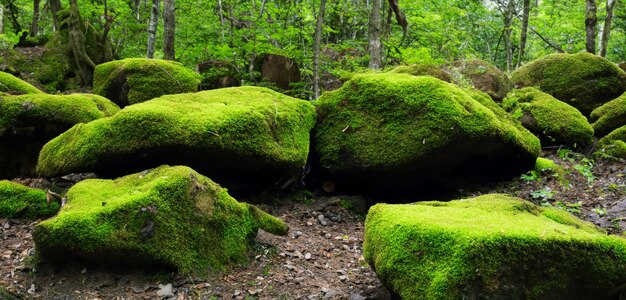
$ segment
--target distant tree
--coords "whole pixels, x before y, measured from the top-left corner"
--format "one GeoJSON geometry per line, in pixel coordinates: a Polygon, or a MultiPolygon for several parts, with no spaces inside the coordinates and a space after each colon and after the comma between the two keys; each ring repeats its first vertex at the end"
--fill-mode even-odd
{"type": "Polygon", "coordinates": [[[371,69],[380,69],[382,64],[382,44],[380,38],[382,31],[381,8],[382,0],[371,0],[371,6],[369,22],[368,41],[369,52],[370,56],[369,67],[371,69]]]}
{"type": "Polygon", "coordinates": [[[48,4],[51,15],[53,22],[53,26],[52,30],[56,32],[59,28],[58,12],[62,9],[62,5],[61,0],[48,0],[48,4]]]}
{"type": "Polygon", "coordinates": [[[160,0],[153,0],[151,10],[150,20],[148,28],[147,56],[147,58],[154,58],[155,44],[158,22],[159,9],[160,5],[160,0]]]}
{"type": "Polygon", "coordinates": [[[80,78],[83,85],[91,85],[93,78],[93,70],[95,69],[96,65],[86,52],[85,45],[85,34],[83,30],[83,24],[81,20],[80,12],[78,7],[77,0],[70,0],[70,8],[68,20],[69,34],[69,46],[75,60],[79,78],[80,78]]]}
{"type": "Polygon", "coordinates": [[[164,9],[163,13],[164,25],[164,58],[167,60],[175,60],[175,0],[164,0],[164,9]]]}
{"type": "Polygon", "coordinates": [[[613,12],[617,2],[616,0],[607,0],[606,7],[606,15],[603,27],[601,29],[601,40],[599,46],[599,56],[606,57],[607,48],[610,36],[612,20],[613,16],[613,12]]]}
{"type": "Polygon", "coordinates": [[[530,0],[523,0],[522,24],[520,36],[520,44],[517,62],[516,67],[520,66],[525,54],[529,21],[530,7],[530,0]]]}
{"type": "Polygon", "coordinates": [[[40,17],[40,0],[34,0],[33,3],[33,16],[30,31],[30,36],[35,38],[38,34],[39,30],[39,24],[38,24],[40,17]]]}
{"type": "Polygon", "coordinates": [[[314,49],[313,64],[313,74],[314,78],[313,81],[314,99],[318,99],[320,95],[319,80],[320,82],[319,67],[319,61],[321,42],[321,36],[322,26],[324,21],[324,17],[326,2],[326,0],[321,0],[320,4],[320,8],[318,12],[315,31],[314,49]]]}
{"type": "Polygon", "coordinates": [[[597,6],[595,0],[586,0],[585,18],[586,34],[586,51],[593,54],[596,54],[596,37],[597,15],[597,6]]]}

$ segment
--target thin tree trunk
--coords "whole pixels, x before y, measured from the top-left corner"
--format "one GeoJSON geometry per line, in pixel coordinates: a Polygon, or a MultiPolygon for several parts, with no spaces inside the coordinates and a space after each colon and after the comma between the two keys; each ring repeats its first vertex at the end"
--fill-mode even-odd
{"type": "Polygon", "coordinates": [[[224,20],[224,16],[223,11],[222,0],[218,0],[219,12],[220,19],[220,23],[222,42],[223,44],[225,41],[225,37],[224,20]]]}
{"type": "Polygon", "coordinates": [[[30,31],[30,35],[31,37],[35,37],[38,35],[39,27],[38,23],[40,18],[40,0],[34,0],[33,13],[33,17],[31,26],[30,31]]]}
{"type": "Polygon", "coordinates": [[[372,3],[370,14],[369,24],[368,41],[370,57],[369,68],[374,69],[380,69],[382,64],[382,44],[380,38],[382,29],[381,12],[381,0],[372,0],[371,5],[372,3]]]}
{"type": "Polygon", "coordinates": [[[527,36],[529,19],[530,7],[530,0],[523,0],[523,5],[522,26],[520,36],[520,45],[517,62],[516,68],[520,68],[519,67],[524,58],[526,45],[527,41],[527,36]]]}
{"type": "Polygon", "coordinates": [[[586,0],[585,20],[586,32],[586,51],[595,55],[596,51],[596,36],[597,14],[597,6],[595,0],[586,0]]]}
{"type": "Polygon", "coordinates": [[[60,0],[48,0],[48,4],[50,9],[51,16],[53,21],[53,31],[57,31],[59,29],[58,12],[62,9],[62,5],[60,0]]]}
{"type": "Polygon", "coordinates": [[[512,68],[512,49],[511,38],[513,15],[515,7],[515,3],[514,0],[509,0],[508,3],[507,8],[504,15],[504,36],[503,34],[504,41],[505,51],[507,63],[507,72],[510,72],[512,68]]]}
{"type": "Polygon", "coordinates": [[[315,31],[315,36],[314,47],[313,54],[314,52],[313,61],[313,69],[314,83],[313,81],[314,89],[314,99],[319,98],[320,94],[319,83],[320,79],[319,70],[319,60],[321,44],[321,34],[324,17],[325,10],[326,0],[321,0],[320,5],[320,9],[318,13],[315,31]]]}
{"type": "Polygon", "coordinates": [[[164,0],[164,13],[163,17],[164,21],[164,58],[167,60],[175,60],[175,0],[164,0]]]}
{"type": "Polygon", "coordinates": [[[154,58],[155,42],[158,23],[159,8],[160,4],[160,0],[153,0],[152,3],[151,13],[148,31],[147,54],[147,58],[154,58]]]}
{"type": "Polygon", "coordinates": [[[141,0],[134,0],[134,4],[133,8],[135,16],[136,21],[139,21],[140,19],[140,18],[141,0]]]}
{"type": "Polygon", "coordinates": [[[14,1],[9,1],[7,4],[7,9],[9,13],[9,15],[10,21],[14,29],[15,34],[19,35],[22,30],[22,29],[18,21],[18,11],[15,5],[14,1]]]}
{"type": "Polygon", "coordinates": [[[613,14],[614,9],[617,1],[613,0],[607,0],[606,9],[606,16],[601,35],[601,40],[599,50],[599,54],[602,58],[606,56],[607,48],[610,37],[611,26],[613,14]]]}
{"type": "Polygon", "coordinates": [[[4,5],[0,4],[0,34],[4,34],[4,5]]]}

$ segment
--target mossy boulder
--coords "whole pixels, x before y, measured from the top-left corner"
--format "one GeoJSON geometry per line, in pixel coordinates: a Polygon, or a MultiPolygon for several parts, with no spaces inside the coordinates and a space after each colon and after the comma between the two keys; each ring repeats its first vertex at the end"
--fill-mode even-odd
{"type": "Polygon", "coordinates": [[[30,218],[49,217],[55,214],[59,210],[60,206],[59,202],[53,201],[47,204],[46,192],[42,190],[30,188],[17,183],[5,180],[1,180],[0,183],[0,218],[30,218]]]}
{"type": "Polygon", "coordinates": [[[602,137],[608,134],[618,128],[626,125],[626,92],[619,97],[606,103],[592,111],[590,115],[590,120],[594,129],[595,133],[597,137],[602,137]]]}
{"type": "Polygon", "coordinates": [[[621,95],[626,89],[626,73],[611,62],[601,57],[588,53],[565,54],[561,53],[546,56],[521,67],[511,74],[511,79],[514,85],[519,88],[533,86],[578,109],[587,117],[592,110],[621,95]]]}
{"type": "Polygon", "coordinates": [[[146,101],[164,95],[185,93],[198,91],[201,76],[177,62],[156,59],[130,58],[129,59],[119,60],[98,65],[95,70],[94,75],[93,92],[110,99],[121,107],[146,101]]]}
{"type": "Polygon", "coordinates": [[[623,126],[616,129],[610,133],[599,140],[596,146],[596,154],[601,155],[606,155],[619,158],[626,158],[626,126],[623,126]]]}
{"type": "Polygon", "coordinates": [[[370,209],[365,222],[364,256],[385,286],[405,299],[609,299],[613,290],[626,282],[626,239],[606,235],[591,224],[582,221],[567,212],[549,207],[539,207],[529,202],[505,195],[492,194],[470,199],[447,202],[425,202],[403,205],[377,204],[370,209]]]}
{"type": "Polygon", "coordinates": [[[91,94],[51,95],[43,94],[30,94],[15,96],[0,96],[0,178],[8,178],[16,176],[33,176],[39,152],[42,146],[49,141],[67,130],[76,124],[89,122],[93,120],[115,114],[120,109],[114,103],[100,96],[91,94]]]}
{"type": "Polygon", "coordinates": [[[468,85],[488,94],[492,99],[499,102],[506,97],[507,93],[511,90],[512,86],[510,79],[507,75],[496,67],[482,60],[476,59],[465,60],[457,61],[446,67],[447,71],[450,75],[454,83],[461,86],[466,86],[468,85]]]}
{"type": "Polygon", "coordinates": [[[259,228],[274,234],[286,235],[288,229],[284,222],[247,203],[240,203],[230,196],[226,190],[211,180],[187,167],[179,166],[174,167],[162,166],[154,169],[112,180],[92,179],[79,182],[67,192],[67,203],[55,217],[37,224],[33,236],[39,258],[53,262],[81,259],[101,264],[120,263],[124,264],[172,267],[183,273],[206,275],[208,271],[220,271],[231,264],[245,262],[247,252],[253,244],[259,228]]]}
{"type": "Polygon", "coordinates": [[[30,84],[18,78],[11,74],[3,72],[0,72],[0,92],[11,94],[42,94],[43,92],[38,89],[30,84]]]}
{"type": "Polygon", "coordinates": [[[400,73],[409,74],[415,76],[431,76],[437,78],[446,82],[452,82],[452,77],[437,64],[428,64],[416,64],[404,66],[398,66],[388,72],[391,73],[400,73]]]}
{"type": "Polygon", "coordinates": [[[380,74],[356,75],[341,88],[324,94],[316,103],[318,111],[318,122],[314,134],[314,147],[321,168],[329,172],[331,177],[347,185],[354,184],[377,189],[387,186],[410,187],[431,181],[450,182],[453,178],[472,177],[495,178],[517,175],[532,169],[540,150],[539,140],[520,125],[507,118],[502,118],[455,85],[427,76],[416,76],[386,73],[380,74]]]}
{"type": "Polygon", "coordinates": [[[543,146],[561,145],[565,145],[569,147],[582,148],[592,143],[593,140],[594,130],[585,117],[574,107],[564,102],[558,100],[550,95],[535,88],[530,87],[512,91],[502,103],[502,107],[509,112],[515,117],[518,117],[523,126],[539,137],[543,146]]]}
{"type": "Polygon", "coordinates": [[[309,133],[315,122],[315,110],[309,102],[289,97],[265,88],[246,86],[175,95],[169,95],[124,108],[112,117],[85,124],[78,125],[46,144],[41,151],[37,171],[44,176],[53,176],[76,172],[95,172],[104,176],[119,176],[164,164],[177,164],[188,165],[223,184],[229,178],[239,182],[265,184],[283,176],[291,176],[299,173],[306,163],[309,149],[309,133]]]}

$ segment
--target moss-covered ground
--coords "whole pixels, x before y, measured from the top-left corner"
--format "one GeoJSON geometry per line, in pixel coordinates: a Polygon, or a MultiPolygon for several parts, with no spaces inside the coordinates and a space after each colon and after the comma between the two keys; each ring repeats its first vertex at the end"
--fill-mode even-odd
{"type": "Polygon", "coordinates": [[[60,209],[60,203],[56,201],[47,202],[45,191],[37,189],[29,188],[20,184],[4,180],[0,181],[0,218],[32,218],[32,219],[49,217],[55,214],[60,209]]]}

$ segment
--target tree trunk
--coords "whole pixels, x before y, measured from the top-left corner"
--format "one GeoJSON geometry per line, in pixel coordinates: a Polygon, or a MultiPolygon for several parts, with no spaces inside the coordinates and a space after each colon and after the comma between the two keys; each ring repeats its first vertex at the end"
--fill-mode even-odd
{"type": "Polygon", "coordinates": [[[134,4],[133,8],[134,10],[136,22],[140,20],[140,18],[141,0],[134,0],[134,4]]]}
{"type": "Polygon", "coordinates": [[[0,4],[0,34],[4,34],[4,5],[0,4]]]}
{"type": "Polygon", "coordinates": [[[607,48],[610,37],[611,26],[613,14],[614,9],[617,1],[613,0],[607,0],[606,9],[606,16],[601,35],[601,40],[599,50],[599,54],[602,58],[606,56],[607,48]]]}
{"type": "Polygon", "coordinates": [[[160,4],[160,0],[153,0],[152,3],[151,13],[148,31],[147,54],[147,58],[153,58],[154,56],[156,35],[158,23],[159,8],[160,4]]]}
{"type": "Polygon", "coordinates": [[[530,7],[530,0],[523,0],[523,5],[522,26],[520,36],[520,45],[516,67],[516,68],[520,68],[519,67],[524,58],[526,45],[527,41],[527,36],[529,19],[530,7]]]}
{"type": "Polygon", "coordinates": [[[596,37],[597,13],[597,6],[595,0],[586,0],[585,20],[586,32],[586,51],[595,55],[596,51],[596,47],[595,43],[596,37]]]}
{"type": "Polygon", "coordinates": [[[515,0],[509,0],[508,3],[507,8],[504,14],[504,32],[503,36],[507,63],[507,73],[511,72],[513,55],[512,50],[511,36],[512,28],[511,29],[512,24],[515,7],[515,0]]]}
{"type": "Polygon", "coordinates": [[[35,38],[38,34],[39,28],[38,22],[40,18],[40,0],[34,0],[34,4],[33,17],[31,26],[30,31],[30,36],[35,38]]]}
{"type": "Polygon", "coordinates": [[[315,31],[315,36],[314,47],[313,54],[314,52],[313,61],[313,72],[314,80],[313,84],[314,94],[314,99],[319,98],[320,94],[319,83],[320,79],[319,72],[319,60],[321,44],[321,34],[324,17],[325,10],[326,0],[321,0],[320,5],[320,9],[318,13],[315,31]]]}
{"type": "Polygon", "coordinates": [[[371,0],[371,7],[369,23],[368,41],[370,57],[369,68],[374,69],[380,69],[382,64],[382,46],[380,38],[382,29],[381,10],[381,0],[371,0]]]}
{"type": "Polygon", "coordinates": [[[14,1],[8,1],[7,5],[7,9],[9,14],[10,21],[13,27],[14,31],[15,34],[19,35],[22,30],[22,29],[18,21],[18,10],[16,6],[15,5],[14,1]]]}
{"type": "Polygon", "coordinates": [[[70,5],[70,12],[68,20],[69,28],[69,45],[74,57],[79,77],[83,85],[91,85],[93,78],[93,72],[96,65],[86,52],[85,45],[85,38],[83,30],[82,32],[82,27],[79,9],[78,10],[77,0],[71,0],[70,5]]]}
{"type": "Polygon", "coordinates": [[[164,58],[167,60],[175,60],[175,0],[164,0],[164,13],[163,17],[164,21],[164,58]]]}
{"type": "Polygon", "coordinates": [[[50,9],[51,16],[53,21],[53,31],[55,31],[59,30],[58,12],[62,9],[62,5],[60,0],[48,0],[48,4],[50,9]]]}

